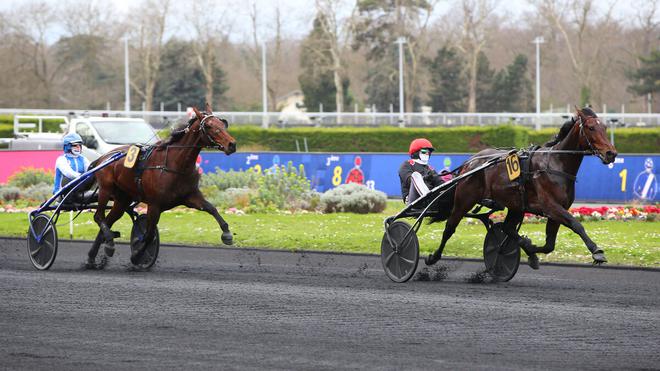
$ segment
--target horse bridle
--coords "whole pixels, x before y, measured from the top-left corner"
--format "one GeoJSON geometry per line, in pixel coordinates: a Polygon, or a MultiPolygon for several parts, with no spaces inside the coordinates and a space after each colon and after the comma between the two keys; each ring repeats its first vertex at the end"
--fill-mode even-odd
{"type": "MultiPolygon", "coordinates": [[[[218,143],[207,133],[206,128],[206,120],[212,117],[216,117],[213,115],[206,115],[205,113],[205,115],[200,122],[200,129],[209,141],[210,143],[214,144],[214,146],[221,150],[225,147],[222,144],[218,143]]],[[[225,125],[225,130],[228,126],[228,123],[226,119],[217,118],[225,125]]]]}
{"type": "MultiPolygon", "coordinates": [[[[179,132],[187,133],[190,129],[194,122],[199,120],[200,122],[200,129],[203,135],[205,135],[207,140],[213,145],[209,146],[201,146],[204,147],[216,147],[221,150],[225,147],[221,144],[216,142],[207,131],[206,127],[206,123],[209,118],[216,117],[213,115],[209,115],[204,112],[204,116],[200,121],[196,115],[194,120],[190,120],[186,127],[172,134],[181,133],[179,132]]],[[[228,124],[227,120],[221,118],[217,118],[225,125],[225,128],[227,128],[228,124]]],[[[188,147],[188,146],[172,145],[172,147],[188,147]]],[[[200,147],[198,146],[190,146],[191,147],[200,147]]]]}
{"type": "Polygon", "coordinates": [[[593,146],[588,136],[584,131],[584,123],[581,116],[579,115],[578,116],[579,129],[580,129],[579,135],[584,137],[589,147],[589,151],[590,151],[592,155],[595,155],[603,160],[603,158],[599,151],[596,151],[593,146]]]}

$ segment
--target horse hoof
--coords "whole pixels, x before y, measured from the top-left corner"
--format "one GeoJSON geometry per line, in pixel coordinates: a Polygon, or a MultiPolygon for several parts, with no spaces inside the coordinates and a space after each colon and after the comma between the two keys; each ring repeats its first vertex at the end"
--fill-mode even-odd
{"type": "Polygon", "coordinates": [[[99,270],[103,270],[106,266],[109,260],[107,256],[102,256],[99,263],[97,264],[96,265],[96,269],[99,270]]]}
{"type": "Polygon", "coordinates": [[[104,243],[103,246],[105,253],[106,256],[111,257],[114,255],[115,251],[114,243],[113,245],[107,244],[109,243],[104,243]]]}
{"type": "Polygon", "coordinates": [[[143,254],[132,253],[131,256],[130,260],[133,265],[139,265],[142,257],[141,255],[143,254]]]}
{"type": "Polygon", "coordinates": [[[599,265],[603,263],[607,262],[607,260],[605,256],[603,251],[597,251],[592,254],[593,261],[595,265],[597,264],[599,265]]]}
{"type": "Polygon", "coordinates": [[[224,232],[223,234],[222,232],[221,238],[222,242],[226,245],[232,245],[233,243],[233,236],[231,232],[224,232]]]}
{"type": "Polygon", "coordinates": [[[93,259],[89,258],[85,265],[85,269],[90,270],[95,270],[96,268],[96,266],[95,259],[93,259]]]}
{"type": "Polygon", "coordinates": [[[532,254],[528,256],[528,263],[531,268],[535,270],[538,270],[540,266],[539,264],[539,260],[536,254],[532,254]]]}
{"type": "Polygon", "coordinates": [[[440,257],[435,257],[435,255],[433,254],[429,254],[425,259],[425,263],[427,266],[434,265],[439,259],[440,261],[440,257]]]}
{"type": "MultiPolygon", "coordinates": [[[[524,249],[531,248],[533,245],[531,239],[526,236],[521,236],[518,244],[519,244],[520,247],[524,249]]],[[[536,269],[538,269],[537,267],[536,269]]]]}

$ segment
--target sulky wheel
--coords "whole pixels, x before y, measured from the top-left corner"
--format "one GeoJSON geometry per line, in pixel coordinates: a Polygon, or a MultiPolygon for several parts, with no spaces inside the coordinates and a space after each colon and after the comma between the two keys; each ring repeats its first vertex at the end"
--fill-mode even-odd
{"type": "Polygon", "coordinates": [[[419,243],[415,231],[411,231],[411,226],[407,223],[403,221],[395,221],[389,225],[388,229],[389,235],[388,239],[388,233],[384,234],[381,244],[381,261],[386,274],[392,281],[400,283],[408,281],[415,272],[418,264],[419,256],[419,243]]]}
{"type": "Polygon", "coordinates": [[[30,221],[31,229],[28,230],[27,245],[28,255],[33,266],[39,270],[46,270],[50,268],[54,262],[57,254],[58,242],[57,232],[55,227],[52,222],[51,218],[44,214],[39,214],[30,221]]]}
{"type": "MultiPolygon", "coordinates": [[[[159,236],[158,229],[156,228],[153,240],[148,244],[140,262],[136,266],[143,269],[147,269],[153,266],[157,259],[159,251],[159,236]]],[[[147,223],[147,216],[143,214],[138,216],[134,222],[131,232],[131,250],[137,249],[137,244],[146,231],[147,223]]]]}
{"type": "Polygon", "coordinates": [[[496,279],[500,281],[509,281],[514,277],[518,269],[520,261],[520,249],[515,241],[506,235],[503,229],[503,223],[500,222],[493,225],[488,231],[484,242],[483,253],[485,266],[489,273],[496,279]]]}

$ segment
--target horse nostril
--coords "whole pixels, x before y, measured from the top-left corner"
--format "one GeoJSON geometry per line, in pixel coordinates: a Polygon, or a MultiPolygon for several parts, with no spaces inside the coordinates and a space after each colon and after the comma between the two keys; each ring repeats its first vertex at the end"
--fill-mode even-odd
{"type": "Polygon", "coordinates": [[[617,155],[617,153],[612,151],[607,151],[606,154],[607,157],[611,159],[614,159],[617,155]]]}
{"type": "Polygon", "coordinates": [[[236,150],[236,143],[234,142],[230,142],[228,145],[228,149],[233,152],[236,150]]]}

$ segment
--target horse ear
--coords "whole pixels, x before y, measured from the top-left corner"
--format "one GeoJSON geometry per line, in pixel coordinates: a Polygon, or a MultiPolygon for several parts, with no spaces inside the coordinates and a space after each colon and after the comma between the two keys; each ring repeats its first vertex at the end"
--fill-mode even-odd
{"type": "Polygon", "coordinates": [[[203,115],[198,109],[197,107],[193,106],[193,110],[198,119],[202,120],[204,116],[203,115]]]}
{"type": "Polygon", "coordinates": [[[212,114],[212,109],[209,103],[207,102],[206,101],[206,106],[205,111],[206,109],[207,114],[212,114]]]}
{"type": "Polygon", "coordinates": [[[574,105],[574,106],[576,110],[576,116],[580,117],[584,117],[584,115],[582,111],[579,107],[576,106],[578,105],[574,105]]]}

